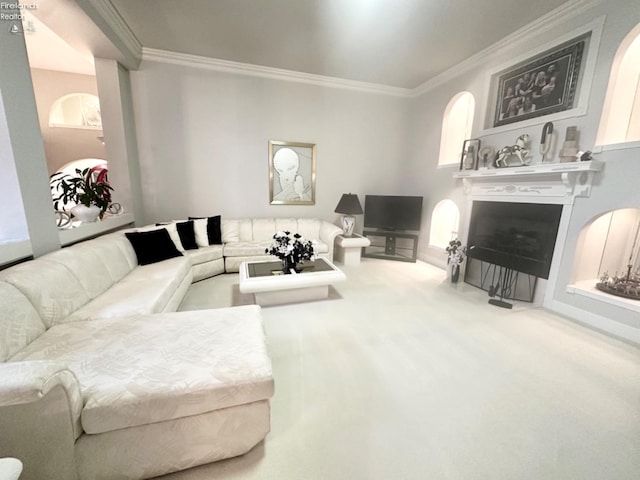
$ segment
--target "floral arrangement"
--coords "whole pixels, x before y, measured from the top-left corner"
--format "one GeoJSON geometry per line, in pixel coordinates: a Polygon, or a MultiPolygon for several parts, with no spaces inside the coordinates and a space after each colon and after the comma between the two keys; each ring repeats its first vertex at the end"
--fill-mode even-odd
{"type": "Polygon", "coordinates": [[[461,241],[457,238],[449,242],[449,245],[445,249],[448,255],[447,264],[459,265],[463,263],[466,258],[467,247],[463,247],[461,241]]]}
{"type": "Polygon", "coordinates": [[[296,233],[291,236],[291,232],[287,231],[279,231],[273,235],[274,241],[270,247],[265,249],[265,253],[273,255],[289,263],[296,264],[315,260],[314,248],[312,242],[303,238],[300,234],[296,233]]]}
{"type": "Polygon", "coordinates": [[[113,189],[109,184],[104,173],[100,174],[94,180],[94,168],[76,169],[74,176],[61,172],[55,174],[50,177],[50,181],[55,211],[69,203],[81,204],[87,206],[95,205],[100,208],[100,218],[102,219],[104,214],[111,203],[111,192],[113,189]]]}

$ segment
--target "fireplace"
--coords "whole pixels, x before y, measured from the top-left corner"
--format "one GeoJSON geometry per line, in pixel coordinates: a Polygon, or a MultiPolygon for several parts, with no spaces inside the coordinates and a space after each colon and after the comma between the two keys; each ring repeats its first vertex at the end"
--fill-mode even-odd
{"type": "Polygon", "coordinates": [[[469,258],[475,259],[499,266],[510,268],[518,272],[541,278],[548,279],[563,205],[551,204],[483,201],[473,201],[467,244],[469,258]]]}

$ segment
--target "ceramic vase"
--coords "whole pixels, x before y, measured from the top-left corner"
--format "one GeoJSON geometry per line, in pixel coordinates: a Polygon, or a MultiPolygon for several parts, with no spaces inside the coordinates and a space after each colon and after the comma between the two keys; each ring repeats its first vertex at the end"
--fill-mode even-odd
{"type": "Polygon", "coordinates": [[[81,204],[71,208],[71,212],[76,219],[83,223],[91,223],[96,221],[100,213],[100,209],[98,206],[92,205],[89,207],[81,204]]]}
{"type": "Polygon", "coordinates": [[[452,283],[456,283],[459,281],[460,269],[460,265],[456,263],[453,263],[449,265],[449,266],[451,273],[450,277],[452,283]]]}
{"type": "Polygon", "coordinates": [[[287,274],[291,274],[292,270],[296,272],[298,272],[298,268],[297,263],[296,263],[289,258],[287,257],[281,260],[282,262],[282,269],[283,273],[287,274]]]}

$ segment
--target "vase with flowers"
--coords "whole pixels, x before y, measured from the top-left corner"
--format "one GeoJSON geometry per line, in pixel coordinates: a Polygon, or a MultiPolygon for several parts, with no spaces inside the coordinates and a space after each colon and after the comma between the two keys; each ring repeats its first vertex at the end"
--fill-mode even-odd
{"type": "Polygon", "coordinates": [[[461,241],[457,238],[450,241],[448,246],[445,249],[448,255],[447,262],[447,267],[452,283],[458,283],[460,271],[460,266],[466,258],[467,247],[462,245],[461,241]]]}
{"type": "Polygon", "coordinates": [[[282,269],[285,274],[289,274],[293,271],[298,271],[298,265],[308,261],[315,261],[314,244],[297,233],[292,235],[290,231],[280,231],[274,234],[271,246],[265,249],[265,253],[275,256],[281,260],[282,264],[282,269]]]}

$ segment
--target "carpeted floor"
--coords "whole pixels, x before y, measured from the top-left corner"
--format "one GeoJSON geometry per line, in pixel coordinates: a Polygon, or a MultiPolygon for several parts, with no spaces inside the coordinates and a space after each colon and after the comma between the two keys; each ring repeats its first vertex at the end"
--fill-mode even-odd
{"type": "MultiPolygon", "coordinates": [[[[262,480],[389,480],[393,479],[476,480],[526,479],[637,480],[640,470],[640,348],[613,339],[528,304],[519,304],[511,311],[488,305],[486,293],[463,283],[453,286],[446,281],[443,271],[420,262],[414,264],[364,258],[360,266],[343,268],[349,280],[333,287],[329,301],[263,308],[277,391],[272,401],[272,430],[265,441],[244,456],[161,477],[167,480],[243,479],[262,480]]],[[[193,285],[180,309],[187,310],[251,303],[251,298],[238,293],[237,274],[219,276],[193,285]]]]}

